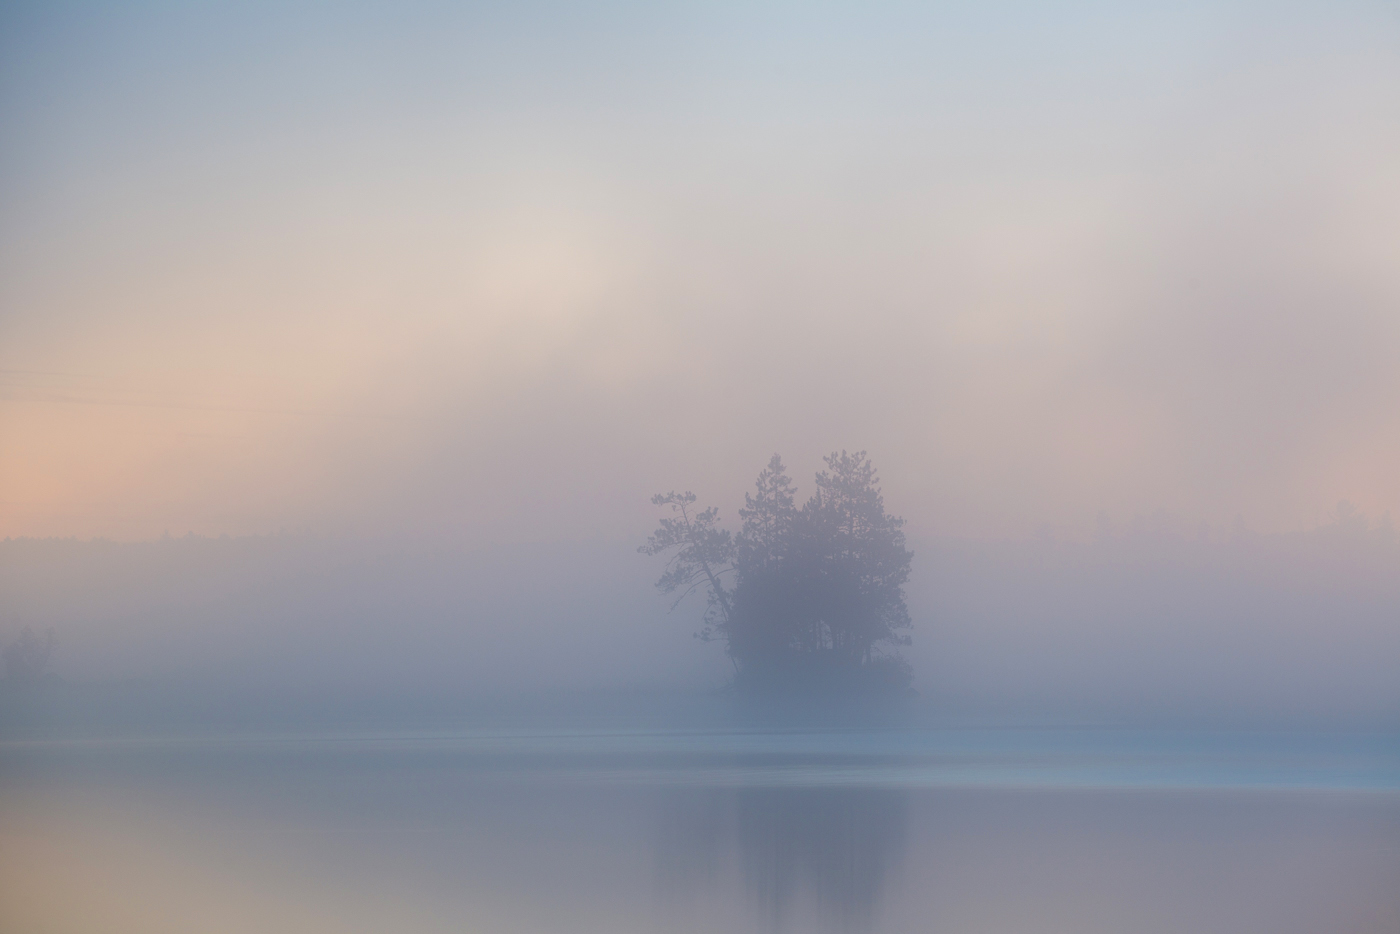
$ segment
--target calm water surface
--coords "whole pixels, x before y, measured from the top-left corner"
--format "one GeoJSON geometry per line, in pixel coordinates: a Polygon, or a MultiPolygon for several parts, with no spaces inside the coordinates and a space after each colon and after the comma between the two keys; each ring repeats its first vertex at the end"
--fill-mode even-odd
{"type": "Polygon", "coordinates": [[[529,932],[1226,932],[1395,934],[1400,928],[1400,750],[1393,736],[964,731],[518,730],[9,743],[0,745],[0,930],[21,932],[472,931],[529,932]]]}

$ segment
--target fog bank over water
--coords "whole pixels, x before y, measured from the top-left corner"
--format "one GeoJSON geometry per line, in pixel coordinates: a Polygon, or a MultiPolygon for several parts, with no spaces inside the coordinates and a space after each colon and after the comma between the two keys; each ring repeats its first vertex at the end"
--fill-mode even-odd
{"type": "MultiPolygon", "coordinates": [[[[732,672],[720,647],[694,642],[700,606],[689,602],[672,613],[650,586],[660,568],[626,541],[485,548],[425,538],[371,541],[284,535],[218,538],[183,537],[140,543],[63,540],[8,540],[0,543],[0,633],[8,641],[22,625],[53,626],[61,638],[55,669],[70,685],[128,680],[263,704],[282,698],[443,703],[577,691],[646,691],[698,697],[721,687],[732,672]]],[[[1202,530],[1185,534],[1146,520],[1077,542],[1046,535],[1026,541],[914,540],[915,562],[908,600],[915,626],[909,650],[921,704],[947,715],[1011,721],[1395,724],[1400,704],[1400,545],[1394,531],[1343,511],[1335,522],[1311,531],[1277,535],[1202,530]]]]}
{"type": "Polygon", "coordinates": [[[758,469],[780,451],[805,497],[827,452],[867,450],[916,554],[908,591],[917,689],[931,708],[998,717],[1315,719],[1400,716],[1400,558],[1377,517],[1400,514],[1400,240],[1400,23],[1384,3],[1133,3],[799,4],[457,4],[412,0],[392,5],[9,3],[0,10],[0,536],[0,637],[52,625],[61,639],[54,667],[70,684],[141,678],[262,699],[283,691],[449,696],[595,688],[706,692],[729,676],[722,651],[691,640],[698,623],[651,593],[659,567],[633,552],[656,521],[652,492],[691,489],[731,522],[758,469]],[[1177,515],[1176,527],[1121,517],[1177,515]]]}

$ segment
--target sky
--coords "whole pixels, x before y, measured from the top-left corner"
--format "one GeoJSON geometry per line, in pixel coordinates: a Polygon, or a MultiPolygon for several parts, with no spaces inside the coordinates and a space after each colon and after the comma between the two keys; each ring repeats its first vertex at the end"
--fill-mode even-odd
{"type": "MultiPolygon", "coordinates": [[[[654,524],[653,491],[690,488],[729,515],[774,450],[805,480],[832,449],[868,450],[881,472],[887,503],[916,541],[1005,543],[979,567],[1016,567],[1018,542],[1095,541],[1148,521],[1204,543],[1337,527],[1345,518],[1379,530],[1400,506],[1400,15],[1386,3],[508,4],[132,3],[8,3],[0,7],[0,537],[154,542],[165,536],[323,536],[371,549],[431,540],[462,554],[531,555],[529,547],[627,550],[654,524]]],[[[33,618],[60,619],[60,601],[40,605],[24,598],[33,618]]]]}
{"type": "Polygon", "coordinates": [[[869,449],[899,510],[920,533],[1015,536],[1167,510],[1189,521],[1283,531],[1320,524],[1341,499],[1374,518],[1400,510],[1400,237],[1400,20],[1386,4],[1144,4],[790,5],[299,5],[141,4],[7,5],[0,90],[0,370],[0,535],[148,539],[164,533],[245,534],[290,529],[453,532],[530,541],[634,536],[652,488],[687,487],[728,506],[775,449],[803,475],[830,449],[869,449]]]}

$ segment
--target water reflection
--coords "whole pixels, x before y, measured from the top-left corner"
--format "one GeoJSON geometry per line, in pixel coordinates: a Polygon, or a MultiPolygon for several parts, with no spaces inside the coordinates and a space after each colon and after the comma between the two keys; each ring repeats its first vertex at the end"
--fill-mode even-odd
{"type": "Polygon", "coordinates": [[[900,790],[848,788],[748,788],[677,793],[666,802],[660,822],[657,847],[660,888],[667,897],[680,904],[701,895],[713,898],[734,884],[752,911],[770,931],[821,929],[848,933],[873,929],[882,897],[900,867],[905,854],[909,810],[908,793],[900,790]]]}
{"type": "MultiPolygon", "coordinates": [[[[1079,934],[1375,934],[1400,930],[1400,805],[1392,753],[1361,756],[1333,743],[1281,739],[1234,758],[1162,753],[1184,779],[1179,785],[937,786],[945,772],[905,768],[868,737],[655,734],[640,753],[636,738],[500,735],[481,741],[406,738],[0,746],[0,931],[100,931],[112,934],[437,932],[480,930],[513,934],[697,934],[1063,931],[1079,934]],[[1241,783],[1249,776],[1276,777],[1256,788],[1241,783]]],[[[1059,744],[1006,743],[1002,761],[1031,763],[1022,776],[1106,774],[1101,763],[1118,760],[1065,736],[1059,744]]],[[[959,747],[997,748],[991,739],[962,736],[959,747]]]]}

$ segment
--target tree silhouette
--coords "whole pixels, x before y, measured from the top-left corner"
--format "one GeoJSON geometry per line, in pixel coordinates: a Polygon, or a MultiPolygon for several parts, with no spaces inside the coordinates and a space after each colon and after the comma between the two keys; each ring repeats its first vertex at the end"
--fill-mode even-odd
{"type": "Polygon", "coordinates": [[[655,585],[665,593],[680,592],[673,604],[673,608],[698,588],[707,592],[706,626],[697,636],[709,642],[717,628],[723,629],[732,614],[731,597],[720,579],[722,575],[734,572],[735,545],[730,533],[717,526],[718,511],[714,507],[695,511],[696,495],[690,492],[680,494],[673,492],[652,496],[653,505],[670,507],[674,515],[661,520],[659,529],[650,536],[647,543],[639,547],[639,552],[653,556],[674,551],[662,576],[655,585]]]}
{"type": "Polygon", "coordinates": [[[670,506],[677,515],[665,519],[640,551],[653,555],[675,551],[657,587],[668,593],[680,591],[677,603],[688,593],[701,588],[708,594],[703,639],[722,637],[736,670],[736,685],[752,690],[906,690],[913,675],[896,648],[911,642],[903,632],[912,626],[902,595],[913,555],[905,547],[903,520],[886,514],[877,474],[865,452],[839,452],[825,458],[826,468],[815,476],[816,491],[799,509],[794,487],[779,456],[774,454],[740,511],[741,529],[736,538],[720,527],[715,508],[696,511],[694,493],[657,495],[652,502],[670,506]]]}

